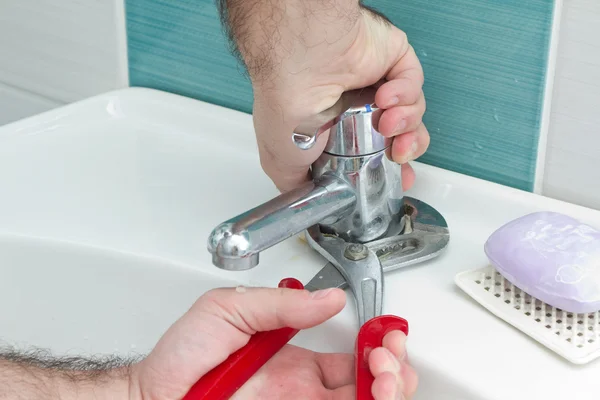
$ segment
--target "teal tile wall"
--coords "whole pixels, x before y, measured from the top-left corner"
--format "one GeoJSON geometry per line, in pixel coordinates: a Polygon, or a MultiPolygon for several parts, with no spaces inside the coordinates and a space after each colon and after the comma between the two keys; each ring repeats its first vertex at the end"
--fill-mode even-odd
{"type": "MultiPolygon", "coordinates": [[[[406,31],[422,62],[426,76],[425,91],[428,107],[424,120],[431,134],[431,147],[419,161],[529,191],[533,190],[550,38],[552,27],[554,2],[549,0],[381,0],[364,2],[382,11],[398,26],[406,31]]],[[[184,95],[250,113],[252,108],[252,89],[242,67],[231,54],[219,21],[214,0],[126,0],[130,85],[148,87],[184,95]]]]}

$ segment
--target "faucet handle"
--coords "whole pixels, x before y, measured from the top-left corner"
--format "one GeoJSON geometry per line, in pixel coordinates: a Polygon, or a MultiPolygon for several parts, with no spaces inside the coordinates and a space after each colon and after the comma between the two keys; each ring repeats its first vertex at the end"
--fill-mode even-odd
{"type": "Polygon", "coordinates": [[[297,147],[303,150],[307,150],[313,147],[320,135],[330,129],[333,125],[337,123],[338,118],[348,109],[352,106],[352,92],[344,92],[340,98],[334,105],[318,114],[310,119],[302,122],[296,129],[292,136],[292,138],[297,147]]]}
{"type": "Polygon", "coordinates": [[[321,134],[329,130],[330,134],[324,151],[331,154],[343,156],[360,156],[375,153],[385,149],[389,144],[385,137],[378,132],[378,124],[382,111],[375,105],[375,94],[376,90],[373,86],[361,89],[344,92],[340,98],[333,106],[298,126],[292,136],[293,141],[298,148],[305,150],[312,148],[321,134]]]}
{"type": "Polygon", "coordinates": [[[292,139],[295,145],[299,148],[303,150],[307,150],[313,147],[317,140],[320,135],[325,132],[333,126],[335,122],[335,119],[331,119],[316,128],[307,128],[307,124],[299,126],[293,134],[292,139]],[[300,133],[302,132],[306,132],[311,130],[311,133],[300,133]]]}

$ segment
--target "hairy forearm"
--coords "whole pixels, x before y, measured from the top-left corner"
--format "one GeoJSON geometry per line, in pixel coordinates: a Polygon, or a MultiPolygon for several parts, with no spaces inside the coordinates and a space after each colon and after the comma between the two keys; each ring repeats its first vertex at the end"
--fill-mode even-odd
{"type": "Polygon", "coordinates": [[[43,351],[31,351],[27,353],[0,350],[0,400],[59,399],[63,400],[80,399],[92,399],[96,400],[109,399],[129,399],[129,371],[131,362],[114,358],[100,359],[88,359],[76,357],[62,358],[55,358],[43,351]]]}
{"type": "Polygon", "coordinates": [[[273,70],[280,67],[288,61],[296,68],[301,68],[308,52],[317,52],[329,44],[348,40],[347,46],[351,45],[351,39],[347,34],[356,27],[356,21],[360,18],[361,8],[358,0],[217,0],[223,24],[226,28],[235,50],[246,65],[251,78],[255,82],[266,77],[272,78],[273,70]]]}

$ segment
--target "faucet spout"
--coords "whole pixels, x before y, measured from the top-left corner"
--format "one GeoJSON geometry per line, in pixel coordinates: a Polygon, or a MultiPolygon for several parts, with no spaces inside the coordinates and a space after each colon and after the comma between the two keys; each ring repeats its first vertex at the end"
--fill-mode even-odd
{"type": "Polygon", "coordinates": [[[258,264],[260,252],[318,223],[332,224],[354,212],[357,201],[356,192],[345,181],[330,174],[325,174],[317,180],[309,182],[299,188],[281,195],[261,205],[224,222],[214,229],[208,238],[208,249],[212,256],[213,265],[223,269],[238,271],[253,268],[258,264]]]}

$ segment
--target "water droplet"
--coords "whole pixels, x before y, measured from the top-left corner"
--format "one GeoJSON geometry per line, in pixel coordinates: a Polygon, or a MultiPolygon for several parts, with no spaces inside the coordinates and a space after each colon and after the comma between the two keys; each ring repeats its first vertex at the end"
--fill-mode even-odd
{"type": "Polygon", "coordinates": [[[494,109],[494,114],[493,116],[496,121],[496,122],[500,122],[500,120],[496,109],[494,109]]]}
{"type": "Polygon", "coordinates": [[[423,57],[427,57],[428,55],[427,53],[423,48],[420,52],[420,53],[423,57]]]}
{"type": "Polygon", "coordinates": [[[481,149],[479,150],[483,149],[483,146],[477,142],[474,142],[474,146],[478,149],[481,149]]]}
{"type": "Polygon", "coordinates": [[[514,82],[518,83],[519,81],[519,80],[515,78],[514,81],[514,82]]]}
{"type": "Polygon", "coordinates": [[[246,292],[246,288],[245,287],[240,285],[241,286],[236,287],[236,292],[239,293],[244,293],[246,292]]]}

